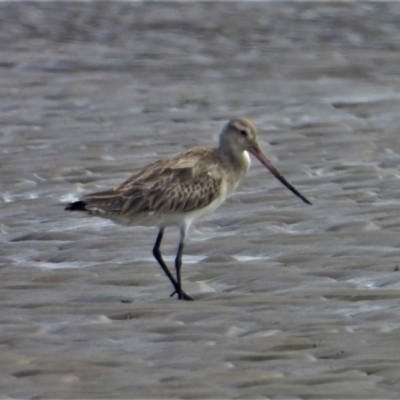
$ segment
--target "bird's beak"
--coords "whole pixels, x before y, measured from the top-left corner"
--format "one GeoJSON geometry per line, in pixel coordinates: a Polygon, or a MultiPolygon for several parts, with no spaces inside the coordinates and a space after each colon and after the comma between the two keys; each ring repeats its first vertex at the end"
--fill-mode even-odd
{"type": "Polygon", "coordinates": [[[289,183],[286,179],[272,163],[266,157],[258,146],[256,146],[249,149],[248,151],[258,159],[276,178],[284,185],[302,200],[306,203],[311,205],[312,203],[305,197],[293,186],[289,183]]]}

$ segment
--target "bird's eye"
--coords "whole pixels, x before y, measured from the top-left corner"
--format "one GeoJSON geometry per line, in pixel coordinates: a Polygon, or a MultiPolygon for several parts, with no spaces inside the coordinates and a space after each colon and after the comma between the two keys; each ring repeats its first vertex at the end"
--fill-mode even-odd
{"type": "Polygon", "coordinates": [[[239,131],[242,136],[247,136],[247,131],[245,130],[241,130],[239,131]]]}

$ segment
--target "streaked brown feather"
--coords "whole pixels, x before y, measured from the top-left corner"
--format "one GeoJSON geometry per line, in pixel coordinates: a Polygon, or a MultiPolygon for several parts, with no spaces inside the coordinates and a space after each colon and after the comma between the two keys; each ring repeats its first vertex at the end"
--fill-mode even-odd
{"type": "Polygon", "coordinates": [[[147,166],[121,184],[109,190],[89,194],[82,197],[88,210],[99,211],[106,213],[117,213],[128,218],[141,213],[183,213],[206,207],[220,195],[222,175],[216,166],[222,164],[216,149],[204,147],[198,147],[181,154],[155,162],[147,166]]]}

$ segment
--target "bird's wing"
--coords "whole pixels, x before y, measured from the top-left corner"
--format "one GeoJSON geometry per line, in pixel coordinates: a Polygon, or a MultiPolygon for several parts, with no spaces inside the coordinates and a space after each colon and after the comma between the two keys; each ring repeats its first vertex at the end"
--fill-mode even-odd
{"type": "Polygon", "coordinates": [[[177,156],[158,161],[144,168],[126,181],[113,189],[83,196],[81,200],[85,202],[88,210],[98,209],[104,212],[117,213],[127,216],[143,213],[182,213],[205,207],[215,200],[220,195],[222,176],[220,170],[218,170],[216,161],[217,155],[213,149],[205,148],[196,148],[177,156]]]}

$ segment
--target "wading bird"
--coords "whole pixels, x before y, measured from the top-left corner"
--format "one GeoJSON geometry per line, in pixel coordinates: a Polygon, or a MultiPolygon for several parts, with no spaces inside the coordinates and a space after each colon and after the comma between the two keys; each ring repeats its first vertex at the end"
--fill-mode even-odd
{"type": "Polygon", "coordinates": [[[174,292],[170,295],[178,294],[178,299],[194,300],[182,290],[181,276],[182,254],[189,227],[193,221],[215,210],[232,194],[246,174],[250,166],[249,153],[256,157],[271,173],[296,195],[307,204],[312,203],[289,183],[264,155],[259,146],[256,127],[246,118],[236,118],[229,121],[223,128],[220,134],[218,147],[196,147],[177,155],[157,161],[145,167],[120,185],[108,190],[86,194],[78,201],[68,204],[64,210],[85,212],[88,214],[109,219],[118,224],[131,225],[158,226],[159,230],[153,250],[153,254],[174,287],[174,292]],[[176,279],[172,274],[162,258],[160,247],[166,227],[177,226],[180,230],[180,240],[175,260],[176,279]]]}

